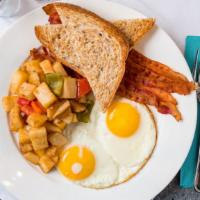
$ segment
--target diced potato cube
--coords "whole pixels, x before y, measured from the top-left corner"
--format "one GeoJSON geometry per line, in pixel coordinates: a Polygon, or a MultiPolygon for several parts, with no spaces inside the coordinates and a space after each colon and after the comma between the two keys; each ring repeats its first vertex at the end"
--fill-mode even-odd
{"type": "Polygon", "coordinates": [[[39,150],[44,149],[48,147],[47,134],[46,128],[45,127],[42,127],[38,128],[33,128],[29,131],[29,135],[33,146],[34,150],[39,150]]]}
{"type": "Polygon", "coordinates": [[[25,82],[21,84],[19,88],[19,95],[21,95],[25,97],[30,100],[33,100],[35,98],[34,93],[33,93],[36,87],[35,85],[25,82]]]}
{"type": "Polygon", "coordinates": [[[63,121],[57,118],[55,120],[54,118],[53,124],[54,124],[62,130],[64,130],[67,124],[63,121]]]}
{"type": "Polygon", "coordinates": [[[47,109],[47,116],[49,120],[52,120],[56,118],[56,117],[64,112],[66,112],[70,106],[70,104],[68,100],[63,100],[65,101],[61,101],[57,102],[47,109]]]}
{"type": "Polygon", "coordinates": [[[37,128],[42,126],[47,120],[47,116],[45,115],[44,115],[37,113],[33,113],[29,115],[27,119],[27,123],[32,127],[37,128]]]}
{"type": "Polygon", "coordinates": [[[67,76],[67,73],[63,66],[60,62],[56,62],[53,64],[53,68],[55,72],[60,74],[64,76],[67,76]]]}
{"type": "Polygon", "coordinates": [[[50,73],[54,73],[54,71],[50,61],[46,59],[44,61],[40,62],[40,66],[45,74],[50,73]]]}
{"type": "Polygon", "coordinates": [[[46,155],[50,157],[50,158],[57,155],[57,148],[53,146],[49,147],[46,151],[46,155]]]}
{"type": "Polygon", "coordinates": [[[20,128],[18,134],[19,132],[19,144],[23,145],[24,144],[31,143],[28,133],[26,129],[22,128],[21,130],[20,128]]]}
{"type": "Polygon", "coordinates": [[[29,152],[24,154],[25,159],[36,165],[39,163],[39,156],[32,152],[29,152]]]}
{"type": "Polygon", "coordinates": [[[6,96],[2,98],[2,104],[5,111],[8,112],[16,105],[18,97],[16,96],[6,96]]]}
{"type": "Polygon", "coordinates": [[[65,101],[60,103],[60,104],[55,112],[53,116],[53,118],[55,118],[64,112],[67,111],[67,110],[70,106],[70,104],[68,100],[65,101]]]}
{"type": "Polygon", "coordinates": [[[25,63],[26,69],[28,72],[32,73],[33,72],[42,73],[42,70],[40,66],[40,61],[38,60],[32,60],[28,61],[25,63]]]}
{"type": "Polygon", "coordinates": [[[54,162],[46,155],[45,155],[41,157],[39,161],[40,168],[44,171],[43,172],[47,173],[55,166],[55,162],[54,162]]]}
{"type": "Polygon", "coordinates": [[[70,112],[66,112],[62,114],[59,116],[59,120],[60,119],[66,123],[67,124],[71,124],[73,122],[74,118],[74,114],[70,112]]]}
{"type": "Polygon", "coordinates": [[[79,103],[87,103],[87,99],[86,96],[81,96],[83,97],[79,98],[78,102],[79,100],[79,103]]]}
{"type": "Polygon", "coordinates": [[[29,77],[28,82],[37,86],[40,85],[40,77],[38,73],[36,72],[31,72],[29,75],[29,77]]]}
{"type": "Polygon", "coordinates": [[[26,143],[28,144],[23,144],[21,145],[20,143],[20,151],[23,153],[31,152],[33,149],[32,144],[30,143],[26,143]]]}
{"type": "Polygon", "coordinates": [[[58,106],[57,107],[57,103],[55,103],[55,104],[48,108],[47,111],[47,116],[48,120],[51,120],[49,121],[53,120],[53,116],[58,106]]]}
{"type": "Polygon", "coordinates": [[[45,149],[40,149],[42,150],[36,150],[35,152],[39,157],[43,157],[41,156],[45,155],[45,149]]]}
{"type": "Polygon", "coordinates": [[[46,151],[46,156],[47,156],[56,164],[58,161],[58,156],[57,147],[53,146],[49,147],[46,151]]]}
{"type": "Polygon", "coordinates": [[[64,77],[63,90],[61,97],[62,98],[71,99],[76,98],[77,90],[77,83],[75,78],[68,77],[64,77]]]}
{"type": "Polygon", "coordinates": [[[45,122],[45,126],[48,133],[57,132],[58,133],[62,133],[62,130],[58,127],[55,125],[51,123],[47,122],[46,124],[45,122]]]}
{"type": "Polygon", "coordinates": [[[42,83],[35,89],[34,94],[38,100],[43,106],[43,107],[47,108],[53,104],[57,99],[56,97],[51,91],[48,86],[44,81],[43,83],[42,83]]]}
{"type": "Polygon", "coordinates": [[[20,130],[18,129],[23,128],[24,124],[24,122],[20,114],[20,110],[18,106],[16,104],[10,111],[8,116],[9,120],[9,122],[10,130],[14,132],[20,130]]]}
{"type": "Polygon", "coordinates": [[[19,70],[17,71],[16,71],[12,77],[10,87],[10,91],[11,95],[18,94],[18,92],[19,88],[22,83],[27,81],[28,79],[28,73],[24,71],[19,70]]]}
{"type": "Polygon", "coordinates": [[[56,164],[57,164],[59,157],[58,156],[54,156],[50,158],[52,159],[51,160],[56,164]]]}
{"type": "Polygon", "coordinates": [[[57,146],[62,146],[66,144],[67,142],[67,140],[65,136],[59,133],[53,133],[48,135],[48,140],[52,145],[57,146]]]}
{"type": "Polygon", "coordinates": [[[74,113],[73,112],[73,117],[72,122],[74,123],[78,122],[78,119],[76,114],[74,113]]]}
{"type": "Polygon", "coordinates": [[[72,110],[75,112],[81,112],[85,111],[86,107],[86,106],[82,104],[75,101],[71,101],[70,104],[71,102],[72,110]]]}

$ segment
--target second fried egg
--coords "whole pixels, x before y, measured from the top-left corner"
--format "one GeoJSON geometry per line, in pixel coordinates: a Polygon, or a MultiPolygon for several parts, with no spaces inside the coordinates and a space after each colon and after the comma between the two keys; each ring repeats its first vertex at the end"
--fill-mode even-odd
{"type": "Polygon", "coordinates": [[[154,121],[151,113],[147,107],[143,105],[124,98],[116,98],[106,113],[102,113],[98,112],[99,114],[97,122],[97,137],[100,142],[103,146],[107,153],[119,164],[127,167],[131,167],[136,166],[140,164],[149,157],[154,148],[156,141],[156,129],[154,121]]]}

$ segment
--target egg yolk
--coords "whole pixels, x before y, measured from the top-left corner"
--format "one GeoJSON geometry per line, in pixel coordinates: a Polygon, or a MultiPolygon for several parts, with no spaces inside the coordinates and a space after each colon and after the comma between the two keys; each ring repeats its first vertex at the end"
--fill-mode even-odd
{"type": "Polygon", "coordinates": [[[86,178],[91,175],[94,170],[95,166],[95,159],[94,155],[88,148],[79,146],[73,146],[63,151],[65,152],[62,152],[60,160],[58,164],[58,168],[61,173],[68,178],[72,180],[81,180],[86,178]]]}
{"type": "Polygon", "coordinates": [[[114,102],[109,108],[107,112],[106,119],[106,123],[109,130],[115,135],[119,137],[129,137],[131,136],[135,133],[139,126],[140,122],[140,116],[137,110],[131,105],[127,103],[121,102],[114,102]]]}

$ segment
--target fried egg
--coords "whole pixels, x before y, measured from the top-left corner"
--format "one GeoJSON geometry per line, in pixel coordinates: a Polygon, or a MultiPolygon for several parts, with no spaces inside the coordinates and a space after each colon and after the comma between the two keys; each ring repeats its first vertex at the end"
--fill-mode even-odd
{"type": "Polygon", "coordinates": [[[102,145],[108,154],[119,164],[126,167],[133,167],[139,165],[149,157],[155,146],[156,142],[156,129],[154,121],[151,113],[147,107],[141,104],[122,98],[117,98],[111,105],[106,113],[96,112],[94,113],[98,113],[97,119],[97,132],[96,130],[97,139],[102,145]]]}
{"type": "Polygon", "coordinates": [[[68,179],[82,186],[92,188],[104,188],[119,184],[126,181],[136,174],[145,165],[152,153],[156,143],[156,127],[151,113],[146,106],[134,102],[123,98],[116,98],[106,113],[102,113],[98,104],[96,102],[91,114],[91,119],[89,123],[80,123],[74,126],[71,126],[66,129],[66,135],[68,138],[69,143],[61,154],[61,158],[58,165],[58,170],[68,179]]]}
{"type": "Polygon", "coordinates": [[[85,187],[96,188],[104,188],[114,184],[118,177],[118,169],[116,164],[113,160],[104,150],[100,144],[92,137],[92,133],[93,129],[89,124],[80,124],[67,130],[67,136],[69,141],[69,145],[66,148],[62,153],[61,158],[58,165],[58,169],[61,173],[63,175],[70,180],[85,187]]]}

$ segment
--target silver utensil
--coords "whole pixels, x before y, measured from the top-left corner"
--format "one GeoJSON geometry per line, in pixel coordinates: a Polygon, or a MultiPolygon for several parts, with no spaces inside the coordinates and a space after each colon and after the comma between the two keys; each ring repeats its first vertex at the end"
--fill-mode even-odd
{"type": "MultiPolygon", "coordinates": [[[[197,94],[197,99],[200,103],[200,64],[198,64],[200,53],[200,49],[197,49],[194,63],[192,75],[193,75],[193,79],[195,82],[197,86],[196,92],[197,94]]],[[[194,187],[197,192],[200,192],[200,145],[199,148],[198,159],[197,163],[196,170],[195,174],[194,187]]]]}

